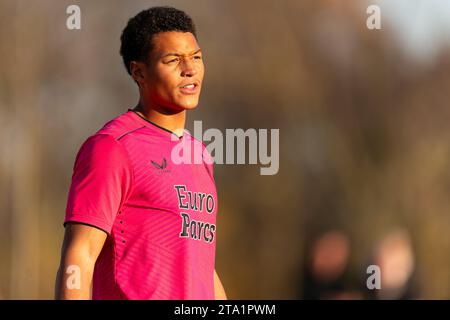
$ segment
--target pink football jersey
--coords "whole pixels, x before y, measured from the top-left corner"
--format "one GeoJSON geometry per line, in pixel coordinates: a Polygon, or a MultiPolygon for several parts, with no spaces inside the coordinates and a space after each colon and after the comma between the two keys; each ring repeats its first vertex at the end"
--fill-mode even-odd
{"type": "Polygon", "coordinates": [[[76,157],[67,203],[65,222],[75,222],[93,226],[105,231],[108,236],[96,263],[93,278],[93,299],[214,299],[214,281],[217,198],[211,157],[202,143],[186,132],[179,138],[173,133],[147,120],[132,110],[127,111],[110,121],[83,143],[76,157]],[[200,161],[194,161],[195,153],[200,161]],[[175,155],[182,155],[183,161],[175,155]]]}

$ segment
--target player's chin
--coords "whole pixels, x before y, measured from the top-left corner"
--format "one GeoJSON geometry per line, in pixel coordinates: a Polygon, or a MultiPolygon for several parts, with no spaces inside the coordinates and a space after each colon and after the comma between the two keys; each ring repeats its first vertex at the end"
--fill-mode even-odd
{"type": "Polygon", "coordinates": [[[179,107],[185,110],[190,110],[195,109],[198,105],[199,100],[198,97],[193,96],[191,97],[185,97],[179,100],[177,104],[179,107]]]}

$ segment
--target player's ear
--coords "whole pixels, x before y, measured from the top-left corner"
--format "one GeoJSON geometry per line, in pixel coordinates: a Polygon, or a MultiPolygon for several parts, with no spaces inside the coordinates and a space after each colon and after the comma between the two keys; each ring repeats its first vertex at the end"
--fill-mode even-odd
{"type": "Polygon", "coordinates": [[[130,64],[130,72],[132,77],[137,84],[141,87],[143,87],[145,80],[145,75],[144,71],[145,65],[143,62],[133,61],[131,61],[130,64]]]}

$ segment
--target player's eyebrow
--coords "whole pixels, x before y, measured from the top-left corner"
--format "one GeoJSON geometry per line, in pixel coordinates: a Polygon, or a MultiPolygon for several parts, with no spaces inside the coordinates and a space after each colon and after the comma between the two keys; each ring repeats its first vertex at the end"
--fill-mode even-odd
{"type": "Polygon", "coordinates": [[[191,53],[184,55],[185,54],[175,53],[168,53],[162,56],[162,58],[169,56],[178,56],[176,57],[183,56],[189,56],[194,55],[200,52],[201,52],[201,48],[200,48],[196,50],[191,53]]]}

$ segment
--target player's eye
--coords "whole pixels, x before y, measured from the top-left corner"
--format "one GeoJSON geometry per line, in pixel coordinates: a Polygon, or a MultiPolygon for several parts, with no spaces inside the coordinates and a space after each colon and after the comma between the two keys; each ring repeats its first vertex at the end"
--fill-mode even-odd
{"type": "Polygon", "coordinates": [[[199,55],[195,55],[197,56],[194,56],[194,60],[200,60],[203,58],[199,55]]]}
{"type": "Polygon", "coordinates": [[[165,62],[168,63],[172,64],[179,61],[179,58],[174,58],[165,62]]]}

